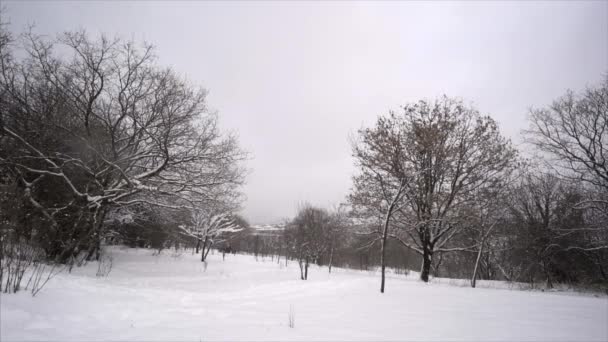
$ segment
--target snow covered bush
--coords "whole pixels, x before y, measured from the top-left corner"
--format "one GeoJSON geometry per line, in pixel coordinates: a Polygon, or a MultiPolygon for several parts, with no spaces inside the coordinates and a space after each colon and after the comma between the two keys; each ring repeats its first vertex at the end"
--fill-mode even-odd
{"type": "Polygon", "coordinates": [[[27,290],[29,289],[32,295],[36,295],[53,276],[64,269],[63,267],[51,262],[46,261],[43,250],[29,243],[23,238],[12,239],[5,235],[0,235],[0,292],[9,293],[16,293],[23,289],[27,290]]]}
{"type": "Polygon", "coordinates": [[[4,236],[0,238],[0,284],[3,293],[13,293],[18,292],[21,288],[21,284],[25,273],[36,260],[38,255],[36,250],[22,239],[17,239],[17,241],[10,241],[4,236]]]}

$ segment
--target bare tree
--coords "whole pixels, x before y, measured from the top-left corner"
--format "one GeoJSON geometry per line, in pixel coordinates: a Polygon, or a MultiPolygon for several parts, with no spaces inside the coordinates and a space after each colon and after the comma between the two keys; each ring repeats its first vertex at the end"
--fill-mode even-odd
{"type": "Polygon", "coordinates": [[[434,253],[469,250],[474,246],[449,246],[450,240],[465,227],[466,214],[462,209],[472,202],[474,193],[499,186],[503,180],[516,166],[516,152],[509,142],[499,134],[497,124],[490,117],[480,115],[478,111],[465,105],[460,101],[443,97],[432,102],[422,101],[404,106],[402,115],[391,112],[388,117],[380,117],[375,128],[359,131],[363,138],[360,147],[355,147],[355,156],[360,165],[373,165],[361,167],[361,175],[367,175],[360,185],[355,181],[355,193],[357,198],[366,198],[354,204],[377,213],[383,202],[385,208],[394,210],[392,215],[399,228],[394,234],[386,234],[422,256],[421,280],[428,281],[434,253]],[[377,176],[381,171],[390,176],[390,183],[377,176]],[[379,152],[372,156],[357,152],[372,149],[379,152]],[[362,164],[360,160],[378,160],[382,168],[368,162],[362,164]],[[386,201],[391,197],[395,203],[391,206],[392,201],[386,201]],[[387,195],[389,186],[392,196],[387,195]]]}
{"type": "MultiPolygon", "coordinates": [[[[494,233],[495,233],[500,222],[504,220],[506,216],[505,199],[508,190],[507,186],[503,186],[490,189],[474,195],[474,199],[470,206],[470,218],[467,223],[473,236],[473,252],[476,248],[476,255],[471,278],[471,287],[475,288],[477,279],[484,255],[488,254],[487,249],[493,249],[500,248],[492,239],[494,233]]],[[[486,266],[487,270],[491,267],[490,262],[490,258],[486,258],[487,262],[486,266]]]]}
{"type": "Polygon", "coordinates": [[[0,164],[16,180],[29,203],[48,224],[50,237],[74,241],[46,251],[50,256],[66,260],[82,243],[90,245],[89,255],[97,254],[105,233],[103,227],[104,217],[111,208],[135,205],[141,203],[173,209],[186,209],[208,205],[224,196],[232,196],[243,181],[243,170],[239,163],[245,157],[233,136],[221,134],[217,126],[217,114],[207,112],[205,104],[206,92],[190,85],[172,71],[156,66],[152,46],[136,47],[135,43],[101,38],[94,42],[83,32],[69,32],[52,41],[28,33],[24,43],[26,58],[18,62],[3,50],[0,74],[1,113],[0,128],[0,164]],[[53,187],[62,198],[50,198],[43,189],[53,187]],[[74,230],[77,237],[56,237],[57,232],[74,230]]]}
{"type": "Polygon", "coordinates": [[[393,117],[389,118],[380,117],[374,128],[363,129],[359,131],[359,140],[353,142],[353,155],[360,172],[353,177],[353,190],[349,197],[349,201],[357,216],[370,217],[376,218],[377,224],[371,225],[382,229],[371,231],[376,236],[370,243],[380,240],[380,255],[381,277],[380,293],[384,293],[385,284],[386,252],[392,217],[401,205],[407,188],[407,184],[412,178],[412,171],[403,158],[403,133],[399,124],[393,117]]]}
{"type": "Polygon", "coordinates": [[[593,88],[589,88],[580,95],[570,91],[555,101],[548,108],[534,109],[530,111],[530,128],[525,132],[527,140],[547,155],[555,169],[560,175],[571,179],[580,180],[602,188],[607,191],[608,187],[608,77],[607,75],[600,86],[593,88]]]}
{"type": "Polygon", "coordinates": [[[195,238],[197,242],[196,249],[197,254],[200,247],[201,251],[201,261],[204,262],[212,246],[217,243],[224,241],[227,234],[240,232],[243,228],[238,225],[232,215],[228,213],[222,213],[216,214],[207,212],[201,209],[192,211],[192,225],[186,227],[182,227],[183,231],[188,235],[195,238]]]}
{"type": "Polygon", "coordinates": [[[330,236],[332,224],[332,218],[326,210],[318,208],[305,204],[299,210],[295,218],[287,224],[284,233],[284,237],[287,245],[291,253],[297,258],[300,268],[302,280],[307,280],[309,266],[311,262],[317,262],[322,255],[328,251],[331,241],[330,236]]]}
{"type": "Polygon", "coordinates": [[[349,226],[349,220],[346,212],[344,206],[339,206],[330,212],[330,220],[328,236],[328,249],[327,253],[329,253],[328,258],[328,271],[330,274],[334,263],[334,259],[337,252],[345,245],[346,233],[347,229],[349,226]]]}
{"type": "Polygon", "coordinates": [[[528,172],[519,184],[513,187],[508,204],[511,227],[514,233],[509,242],[512,249],[509,263],[519,264],[517,273],[519,278],[534,283],[536,278],[540,277],[545,280],[548,287],[552,287],[554,280],[562,281],[574,279],[571,275],[576,274],[575,255],[570,247],[579,244],[584,235],[574,234],[573,227],[583,227],[587,226],[584,212],[575,209],[574,205],[581,199],[582,194],[576,187],[569,184],[555,175],[536,171],[532,173],[528,172]]]}
{"type": "Polygon", "coordinates": [[[574,208],[585,212],[587,226],[562,227],[562,234],[587,234],[588,238],[585,244],[566,247],[572,250],[578,250],[591,253],[608,249],[608,241],[606,237],[608,232],[608,74],[599,86],[588,88],[580,94],[569,91],[562,97],[554,101],[552,105],[546,108],[530,110],[530,127],[525,133],[528,141],[544,153],[551,168],[562,178],[568,181],[580,184],[580,188],[585,189],[586,195],[578,203],[574,204],[574,208]]]}

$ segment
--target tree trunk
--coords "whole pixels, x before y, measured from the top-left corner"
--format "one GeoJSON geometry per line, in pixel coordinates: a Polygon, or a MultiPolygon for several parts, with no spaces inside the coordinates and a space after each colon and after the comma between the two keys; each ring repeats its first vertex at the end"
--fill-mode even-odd
{"type": "Polygon", "coordinates": [[[206,236],[204,241],[202,245],[201,254],[201,261],[203,262],[205,261],[210,249],[210,246],[206,246],[208,245],[208,237],[206,236]]]}
{"type": "Polygon", "coordinates": [[[208,243],[207,249],[205,253],[205,261],[211,249],[212,245],[212,243],[208,243]]]}
{"type": "Polygon", "coordinates": [[[333,255],[334,251],[333,244],[330,250],[329,265],[329,273],[331,273],[333,259],[333,255]]]}
{"type": "MultiPolygon", "coordinates": [[[[93,241],[89,246],[86,257],[84,258],[88,261],[92,261],[93,259],[93,255],[95,254],[97,245],[96,242],[96,236],[94,236],[92,237],[93,241]]],[[[97,234],[96,232],[95,235],[97,234]]]]}
{"type": "Polygon", "coordinates": [[[101,234],[99,234],[96,236],[95,247],[95,260],[98,261],[100,260],[101,254],[101,234]]]}
{"type": "Polygon", "coordinates": [[[100,257],[101,249],[102,230],[103,224],[103,220],[105,216],[105,211],[106,210],[102,209],[93,213],[94,219],[95,220],[93,224],[96,225],[92,228],[94,229],[93,242],[86,257],[86,260],[92,260],[94,254],[95,256],[95,260],[99,261],[100,257]]]}
{"type": "Polygon", "coordinates": [[[305,259],[305,267],[304,280],[307,280],[308,270],[309,264],[309,260],[307,256],[305,259]]]}
{"type": "Polygon", "coordinates": [[[440,275],[440,267],[442,263],[443,257],[443,253],[439,252],[438,253],[437,262],[434,269],[434,277],[439,277],[440,275]]]}
{"type": "Polygon", "coordinates": [[[387,233],[388,221],[384,228],[381,246],[381,283],[380,292],[384,294],[385,284],[385,267],[386,269],[385,260],[386,249],[387,239],[387,233]]]}
{"type": "Polygon", "coordinates": [[[303,261],[301,257],[298,260],[298,262],[301,274],[301,280],[304,280],[303,262],[303,261]]]}
{"type": "Polygon", "coordinates": [[[600,274],[604,280],[608,280],[608,275],[607,277],[606,271],[605,271],[600,258],[599,256],[595,255],[595,259],[598,261],[596,263],[599,269],[600,274]]]}
{"type": "Polygon", "coordinates": [[[552,279],[549,262],[546,259],[546,257],[540,257],[542,258],[539,264],[540,264],[541,270],[544,275],[546,279],[546,285],[548,289],[549,289],[553,288],[552,279]]]}
{"type": "Polygon", "coordinates": [[[196,249],[196,254],[200,253],[199,252],[200,247],[201,243],[201,239],[200,236],[197,240],[196,249]]]}
{"type": "MultiPolygon", "coordinates": [[[[0,261],[3,261],[4,259],[3,250],[4,252],[3,239],[3,235],[0,235],[0,261]]],[[[3,266],[2,268],[0,264],[0,290],[1,290],[1,286],[3,283],[3,272],[4,268],[3,266]]]]}
{"type": "Polygon", "coordinates": [[[474,267],[471,283],[472,288],[475,288],[476,286],[476,281],[479,264],[483,251],[484,243],[482,242],[480,247],[478,253],[474,267]]]}
{"type": "Polygon", "coordinates": [[[400,192],[393,200],[387,210],[382,234],[381,247],[381,260],[380,258],[381,266],[381,283],[380,292],[384,294],[385,286],[385,279],[386,257],[386,249],[388,233],[391,215],[395,204],[400,192]]]}
{"type": "Polygon", "coordinates": [[[427,243],[425,243],[423,249],[423,259],[420,278],[422,281],[427,282],[429,281],[429,277],[432,261],[433,250],[429,247],[427,243]]]}

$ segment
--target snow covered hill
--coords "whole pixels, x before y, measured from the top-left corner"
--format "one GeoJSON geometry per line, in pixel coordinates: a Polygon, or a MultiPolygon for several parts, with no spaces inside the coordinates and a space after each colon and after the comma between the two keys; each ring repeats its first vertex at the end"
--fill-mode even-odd
{"type": "Polygon", "coordinates": [[[96,278],[97,264],[92,263],[69,274],[63,273],[57,276],[34,299],[26,292],[0,296],[0,341],[42,340],[80,341],[123,340],[178,340],[182,341],[237,340],[482,340],[520,341],[557,340],[608,341],[608,298],[565,293],[548,293],[501,289],[459,287],[439,282],[426,284],[402,275],[390,274],[385,295],[378,292],[379,278],[372,272],[334,269],[330,275],[324,267],[310,269],[309,281],[301,281],[297,264],[258,259],[243,255],[210,255],[208,266],[200,262],[198,257],[189,253],[178,255],[168,252],[154,257],[151,250],[112,248],[113,268],[108,277],[96,278]],[[293,328],[288,325],[291,310],[294,323],[293,328]]]}

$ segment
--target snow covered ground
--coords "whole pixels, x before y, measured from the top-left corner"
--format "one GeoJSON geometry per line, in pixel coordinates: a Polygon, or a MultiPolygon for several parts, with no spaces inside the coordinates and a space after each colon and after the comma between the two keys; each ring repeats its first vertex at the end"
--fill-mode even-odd
{"type": "Polygon", "coordinates": [[[326,268],[312,267],[308,281],[300,281],[297,264],[293,261],[286,267],[268,259],[256,261],[253,256],[227,255],[224,262],[219,254],[211,255],[206,269],[196,255],[185,253],[178,257],[167,251],[162,256],[153,256],[151,250],[112,248],[113,268],[108,277],[96,278],[97,264],[92,263],[69,274],[63,273],[57,276],[34,298],[27,292],[0,296],[0,341],[34,340],[89,341],[114,340],[146,341],[159,340],[200,341],[219,340],[461,340],[539,341],[555,340],[608,341],[608,298],[568,293],[549,293],[489,288],[469,288],[450,285],[447,280],[426,284],[402,275],[389,275],[385,295],[379,293],[379,277],[372,272],[335,269],[329,275],[326,268]],[[295,327],[288,327],[290,306],[294,313],[295,327]]]}

